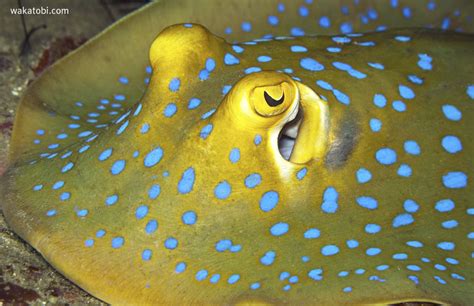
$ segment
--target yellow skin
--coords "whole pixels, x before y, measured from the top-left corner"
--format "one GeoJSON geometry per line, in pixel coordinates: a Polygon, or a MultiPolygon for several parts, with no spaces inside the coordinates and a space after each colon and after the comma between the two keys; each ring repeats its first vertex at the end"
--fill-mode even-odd
{"type": "MultiPolygon", "coordinates": [[[[422,30],[403,30],[352,37],[350,43],[338,44],[330,37],[306,37],[242,45],[244,53],[236,53],[233,46],[200,26],[175,25],[162,32],[151,46],[149,59],[154,73],[144,95],[140,98],[143,75],[136,70],[129,79],[126,106],[132,107],[111,120],[99,118],[109,126],[100,129],[82,119],[97,108],[98,100],[120,92],[113,86],[75,96],[64,104],[59,78],[61,69],[81,68],[80,61],[66,60],[33,85],[20,107],[13,136],[11,167],[2,180],[5,214],[9,224],[63,274],[92,294],[110,303],[145,304],[380,304],[407,301],[432,301],[468,305],[474,303],[472,244],[472,199],[473,109],[466,89],[474,71],[469,64],[473,48],[471,36],[422,30]],[[73,122],[89,125],[94,134],[67,138],[54,156],[37,157],[73,122]],[[279,153],[278,138],[290,120],[299,127],[291,156],[287,160],[279,153]],[[447,188],[442,178],[449,171],[463,172],[468,178],[466,188],[447,188]],[[456,135],[462,140],[463,150],[452,155],[440,145],[445,135],[456,135]],[[376,158],[380,148],[392,148],[398,156],[393,164],[383,164],[376,158]],[[335,61],[345,62],[367,77],[360,79],[332,66],[335,61]],[[448,120],[442,109],[448,102],[462,112],[461,120],[448,120]],[[44,122],[51,122],[40,147],[30,145],[44,122]],[[315,58],[325,69],[310,72],[301,62],[301,58],[315,58]],[[367,209],[356,203],[358,196],[377,198],[377,208],[367,209]],[[437,212],[435,203],[446,198],[454,200],[454,210],[437,212]],[[432,57],[432,71],[419,69],[419,53],[432,57]],[[206,81],[198,77],[209,57],[216,61],[206,81]],[[404,147],[407,140],[415,140],[422,149],[419,155],[410,154],[404,147]],[[348,106],[336,92],[317,85],[320,79],[351,98],[348,106]],[[371,171],[371,180],[361,184],[356,174],[362,167],[371,171]],[[408,85],[415,93],[414,99],[403,99],[399,84],[408,85]],[[409,214],[415,221],[401,226],[393,225],[398,216],[409,214]],[[373,101],[376,92],[387,97],[386,107],[377,107],[373,101]],[[423,79],[423,85],[410,84],[406,76],[413,73],[423,79]],[[400,165],[408,164],[412,170],[410,178],[398,174],[400,165]],[[391,105],[396,100],[404,100],[407,110],[399,113],[391,105]],[[375,117],[383,123],[380,131],[374,132],[368,122],[375,117]],[[261,200],[268,191],[278,192],[278,200],[261,200]],[[449,230],[440,224],[455,219],[459,225],[449,230]],[[325,48],[337,45],[343,48],[342,53],[328,53],[325,48]],[[259,66],[263,71],[245,75],[244,68],[259,66]],[[417,202],[417,209],[403,207],[407,198],[417,202]],[[309,49],[303,54],[288,51],[296,45],[309,49]],[[188,109],[192,97],[202,101],[199,107],[188,109]],[[445,241],[455,244],[453,251],[437,246],[445,241]],[[151,220],[157,220],[157,231],[146,232],[151,220]],[[367,62],[384,63],[384,70],[373,69],[367,62]],[[228,53],[239,59],[239,64],[225,62],[228,53]],[[396,36],[409,36],[413,41],[402,42],[392,39],[396,36]],[[379,225],[382,231],[371,233],[367,224],[379,225]],[[117,202],[106,204],[108,196],[118,194],[117,202]],[[86,105],[76,110],[73,105],[80,98],[86,105]],[[270,56],[272,61],[257,62],[260,55],[270,56]],[[325,192],[331,187],[337,191],[337,199],[325,192]],[[70,114],[81,114],[81,121],[71,121],[70,114]],[[409,240],[423,243],[422,247],[408,246],[409,240]],[[280,222],[289,225],[286,233],[283,227],[272,227],[280,222]],[[371,48],[359,45],[369,40],[375,43],[371,48]],[[215,107],[215,113],[202,119],[202,115],[215,107]],[[124,170],[115,163],[120,160],[126,161],[124,170]],[[226,94],[221,93],[225,85],[233,85],[226,94]],[[108,148],[114,149],[109,157],[102,155],[108,148]],[[46,113],[47,109],[56,110],[56,117],[46,113]],[[57,181],[64,181],[64,186],[54,189],[57,181]],[[392,258],[402,252],[408,259],[392,258]],[[292,67],[293,71],[286,74],[278,71],[292,67]],[[183,272],[177,266],[183,262],[187,265],[183,272]],[[186,214],[194,211],[197,221],[186,214]],[[357,239],[358,247],[347,241],[357,239]],[[373,255],[371,248],[382,250],[373,255]],[[231,246],[221,241],[231,239],[231,246]],[[191,167],[194,179],[188,178],[191,167]]],[[[80,88],[100,88],[95,75],[76,84],[80,88]]],[[[78,74],[71,75],[72,81],[80,79],[78,74]]],[[[119,71],[109,79],[118,79],[119,71]]]]}

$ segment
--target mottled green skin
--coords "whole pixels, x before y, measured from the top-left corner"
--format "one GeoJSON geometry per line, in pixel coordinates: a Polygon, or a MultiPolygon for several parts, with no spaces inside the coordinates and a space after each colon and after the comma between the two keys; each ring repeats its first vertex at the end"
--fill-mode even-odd
{"type": "MultiPolygon", "coordinates": [[[[102,130],[86,152],[67,159],[43,159],[32,166],[27,163],[46,149],[31,145],[36,129],[49,127],[44,143],[50,143],[71,121],[65,114],[86,114],[96,109],[98,99],[126,90],[129,105],[134,105],[143,91],[144,57],[127,55],[131,45],[123,45],[123,51],[107,52],[107,38],[117,46],[118,29],[131,32],[138,16],[145,22],[149,22],[145,11],[115,28],[62,62],[36,82],[24,98],[16,123],[10,169],[2,181],[5,214],[12,227],[65,275],[94,295],[112,303],[217,304],[255,302],[326,305],[384,303],[411,300],[426,300],[469,305],[474,303],[472,242],[466,237],[473,227],[472,217],[465,210],[473,206],[472,186],[454,190],[443,187],[442,176],[449,171],[464,171],[471,179],[473,174],[473,104],[465,89],[472,81],[473,38],[469,35],[422,30],[400,30],[355,37],[336,55],[325,50],[336,43],[329,37],[312,37],[260,43],[255,46],[246,46],[237,66],[224,66],[223,55],[232,51],[231,46],[201,30],[174,27],[164,33],[202,43],[196,53],[191,43],[162,54],[153,67],[155,71],[148,90],[141,100],[143,108],[120,136],[116,135],[120,124],[102,130]],[[329,127],[327,151],[324,158],[301,165],[285,164],[265,133],[259,147],[253,144],[255,131],[235,127],[240,114],[224,112],[223,85],[234,85],[245,76],[242,69],[256,65],[269,72],[291,67],[294,75],[319,95],[327,98],[329,127]],[[392,220],[403,211],[403,200],[413,198],[420,206],[413,224],[397,228],[392,227],[392,220]],[[406,100],[407,112],[399,113],[392,109],[391,102],[400,99],[398,84],[409,85],[417,95],[414,99],[406,100]],[[337,213],[329,214],[321,210],[324,190],[331,185],[339,192],[337,213]],[[176,190],[182,174],[190,165],[197,171],[193,192],[183,195],[176,190]],[[278,207],[266,214],[259,209],[259,198],[267,190],[277,190],[280,196],[278,207]],[[440,144],[442,137],[451,133],[462,138],[463,151],[449,155],[440,144]],[[376,151],[385,145],[397,151],[397,164],[390,166],[381,165],[374,157],[376,151]],[[215,242],[226,237],[243,246],[239,253],[218,253],[214,248],[215,242]],[[343,105],[328,91],[315,84],[321,78],[350,97],[350,105],[343,105]],[[157,146],[164,148],[163,159],[153,168],[144,167],[144,155],[157,146]],[[203,268],[223,276],[217,285],[195,280],[195,273],[203,268]],[[331,66],[335,60],[346,63],[368,76],[359,80],[331,66]],[[214,198],[214,187],[224,179],[232,185],[232,193],[225,201],[214,198]],[[299,276],[299,282],[288,292],[281,290],[285,284],[277,278],[283,270],[299,276]],[[436,201],[448,197],[456,201],[456,208],[447,215],[434,211],[436,201]],[[201,81],[196,77],[210,55],[218,65],[207,81],[201,81]],[[315,57],[326,69],[312,73],[300,66],[301,57],[315,57]],[[441,109],[447,102],[462,111],[462,121],[447,121],[441,109]],[[51,191],[51,184],[62,178],[72,198],[62,204],[58,199],[61,191],[51,191]],[[362,195],[378,198],[378,210],[370,211],[357,205],[355,199],[362,195]],[[287,222],[291,228],[286,235],[274,237],[268,231],[275,222],[287,222]],[[358,183],[354,174],[361,166],[370,169],[374,178],[367,184],[358,183]],[[433,58],[433,69],[425,72],[418,67],[418,55],[426,52],[433,58]],[[403,144],[408,139],[417,140],[422,155],[414,156],[404,153],[403,144]],[[182,225],[181,214],[191,208],[198,214],[198,222],[192,226],[182,225]],[[263,183],[253,189],[245,188],[244,179],[253,172],[261,174],[263,183]],[[107,228],[106,238],[96,239],[93,248],[86,248],[83,242],[101,228],[107,228]],[[278,253],[275,262],[269,267],[260,264],[259,259],[270,248],[278,253]],[[115,159],[127,160],[126,170],[115,177],[109,173],[115,159]],[[159,230],[150,236],[142,230],[150,217],[159,220],[159,230]],[[375,93],[385,94],[389,102],[385,109],[377,108],[372,101],[375,93]],[[155,200],[149,200],[146,193],[153,182],[161,185],[161,195],[155,200]],[[149,215],[143,220],[136,220],[135,211],[140,204],[150,205],[149,215]],[[410,178],[399,177],[397,170],[401,163],[409,164],[414,172],[410,178]],[[340,253],[323,257],[320,249],[327,244],[339,245],[340,253]],[[303,239],[304,232],[311,227],[319,228],[322,236],[313,240],[303,239]],[[166,250],[162,245],[169,235],[179,239],[179,248],[166,250]],[[382,232],[373,235],[363,232],[367,222],[382,225],[382,232]],[[125,236],[126,242],[119,250],[111,248],[110,239],[117,235],[125,236]],[[162,115],[170,100],[176,103],[178,111],[171,119],[162,115]],[[382,130],[376,134],[370,130],[369,121],[374,116],[383,122],[382,130]],[[241,159],[236,165],[229,161],[229,151],[236,147],[241,148],[241,159]],[[169,81],[177,75],[181,78],[181,89],[175,93],[169,91],[169,81]],[[456,245],[455,251],[443,251],[435,246],[441,241],[453,241],[456,245]],[[113,157],[103,163],[96,158],[108,147],[114,147],[113,157]],[[308,277],[308,270],[323,268],[323,280],[316,281],[308,277]],[[104,205],[105,196],[120,193],[119,203],[109,207],[104,205]],[[196,110],[186,110],[191,97],[199,97],[204,103],[196,110]],[[199,138],[200,132],[207,123],[213,123],[213,131],[206,140],[199,138]],[[450,230],[442,228],[440,222],[456,219],[460,226],[450,230]],[[188,262],[187,272],[178,275],[174,271],[176,262],[188,262]],[[406,78],[413,72],[424,80],[423,86],[412,84],[406,78]],[[143,262],[140,254],[145,247],[153,250],[152,260],[143,262]],[[125,73],[129,78],[128,88],[116,85],[116,79],[125,73]],[[366,249],[375,246],[382,249],[381,255],[372,257],[365,254],[366,249]],[[307,54],[289,52],[290,45],[307,46],[307,54]],[[95,64],[97,73],[85,76],[87,60],[95,64]],[[238,272],[241,278],[234,286],[227,283],[227,277],[238,272]],[[61,169],[69,159],[76,164],[71,171],[61,174],[61,169]],[[395,261],[391,256],[398,252],[408,253],[407,261],[395,261]],[[355,250],[345,247],[347,239],[357,239],[360,244],[355,250]],[[413,240],[423,241],[424,248],[411,248],[404,243],[413,240]],[[269,63],[257,63],[256,57],[263,54],[273,57],[269,63]],[[415,273],[405,269],[408,264],[418,264],[423,270],[415,273]],[[209,118],[201,121],[202,114],[214,107],[218,110],[209,118]],[[399,42],[392,38],[398,35],[411,36],[411,42],[399,42]],[[58,210],[57,216],[48,219],[45,214],[52,206],[58,210]],[[383,63],[385,70],[372,69],[367,62],[383,63]],[[432,266],[436,263],[448,265],[448,271],[438,271],[432,266]],[[152,125],[148,134],[139,133],[144,122],[152,125]],[[259,290],[251,291],[248,285],[256,281],[262,282],[259,290]],[[305,166],[308,174],[300,181],[295,176],[305,166]],[[89,209],[88,217],[77,217],[77,209],[89,209]],[[445,257],[457,258],[459,265],[445,264],[445,257]],[[45,190],[34,192],[32,187],[45,181],[45,190]],[[356,43],[373,40],[375,47],[364,47],[356,43]],[[77,111],[72,106],[78,99],[86,105],[77,111]],[[452,279],[450,273],[463,274],[465,281],[452,279]],[[367,280],[371,274],[387,280],[383,282],[367,280]],[[417,275],[420,281],[418,285],[408,279],[407,275],[417,275]],[[383,264],[391,265],[387,271],[376,271],[376,267],[383,264]],[[341,270],[351,271],[348,277],[342,278],[336,275],[341,270]],[[441,285],[433,275],[441,276],[449,284],[441,285]],[[363,275],[353,274],[358,267],[367,270],[363,275]],[[341,291],[347,286],[354,288],[350,295],[341,291]],[[303,263],[300,256],[310,256],[310,262],[303,263]],[[141,151],[138,158],[131,157],[135,149],[141,151]],[[58,113],[53,117],[47,114],[48,108],[58,113]],[[421,257],[430,258],[430,263],[420,262],[421,257]]],[[[70,136],[61,152],[76,151],[85,144],[70,136]]],[[[105,115],[100,122],[111,122],[105,115]]]]}

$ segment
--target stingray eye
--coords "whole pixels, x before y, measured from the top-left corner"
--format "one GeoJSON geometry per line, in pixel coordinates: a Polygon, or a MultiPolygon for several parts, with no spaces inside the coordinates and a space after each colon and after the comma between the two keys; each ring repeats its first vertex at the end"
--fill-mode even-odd
{"type": "Polygon", "coordinates": [[[250,94],[250,99],[254,109],[258,115],[265,117],[275,116],[281,114],[289,109],[295,99],[296,93],[296,89],[294,85],[285,81],[283,81],[275,84],[264,86],[255,87],[250,94]]]}
{"type": "Polygon", "coordinates": [[[275,107],[283,103],[285,95],[283,94],[279,100],[275,99],[269,95],[265,90],[264,92],[264,96],[265,100],[269,106],[274,107],[275,107]]]}

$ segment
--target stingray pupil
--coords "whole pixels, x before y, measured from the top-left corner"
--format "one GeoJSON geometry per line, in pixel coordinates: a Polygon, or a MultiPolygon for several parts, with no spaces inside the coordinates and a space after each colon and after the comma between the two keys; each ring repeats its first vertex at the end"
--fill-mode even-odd
{"type": "Polygon", "coordinates": [[[264,92],[264,97],[268,105],[272,107],[275,107],[283,103],[284,99],[284,92],[282,96],[279,100],[276,100],[269,95],[265,90],[264,92]]]}

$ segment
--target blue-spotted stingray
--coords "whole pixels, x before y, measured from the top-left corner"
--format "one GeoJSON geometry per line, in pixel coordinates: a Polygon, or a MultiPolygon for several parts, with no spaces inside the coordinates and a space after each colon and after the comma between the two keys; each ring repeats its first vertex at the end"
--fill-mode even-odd
{"type": "Polygon", "coordinates": [[[412,301],[428,301],[461,305],[474,305],[474,194],[472,185],[474,144],[474,43],[471,1],[264,1],[181,1],[158,1],[125,18],[52,67],[28,88],[18,109],[12,138],[9,169],[2,179],[3,211],[10,226],[45,257],[58,271],[98,298],[116,304],[291,304],[298,305],[385,304],[412,301]]]}

